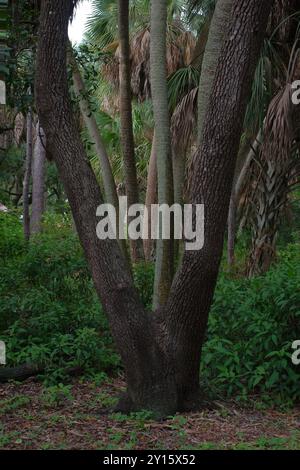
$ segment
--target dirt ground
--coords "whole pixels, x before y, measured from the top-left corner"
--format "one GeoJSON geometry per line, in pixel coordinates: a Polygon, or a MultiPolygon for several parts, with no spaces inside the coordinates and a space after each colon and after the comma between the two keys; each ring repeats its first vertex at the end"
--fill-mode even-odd
{"type": "Polygon", "coordinates": [[[121,449],[175,450],[218,449],[300,449],[300,407],[286,412],[273,410],[258,410],[254,402],[247,408],[243,408],[233,401],[215,403],[213,408],[200,412],[174,416],[162,422],[153,421],[143,412],[128,416],[120,414],[103,414],[104,410],[113,404],[124,384],[121,377],[98,386],[91,382],[81,383],[78,379],[69,387],[62,386],[47,389],[42,384],[30,379],[22,384],[12,384],[0,385],[0,449],[104,449],[108,450],[121,449]]]}

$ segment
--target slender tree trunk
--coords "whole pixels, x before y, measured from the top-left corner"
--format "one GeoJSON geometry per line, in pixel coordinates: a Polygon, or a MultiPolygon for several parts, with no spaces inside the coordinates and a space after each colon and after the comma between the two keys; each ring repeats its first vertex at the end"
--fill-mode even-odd
{"type": "MultiPolygon", "coordinates": [[[[72,71],[74,90],[79,102],[80,110],[90,137],[95,149],[97,155],[99,159],[101,174],[102,172],[102,180],[106,202],[115,206],[117,221],[119,221],[119,201],[117,191],[113,174],[109,158],[94,115],[90,107],[90,105],[86,96],[86,88],[74,55],[71,44],[69,44],[68,51],[68,60],[72,67],[72,71]]],[[[129,261],[125,239],[119,239],[117,231],[117,236],[120,246],[125,257],[129,261]]]]}
{"type": "Polygon", "coordinates": [[[98,157],[99,159],[105,196],[108,203],[112,204],[116,208],[118,208],[119,202],[115,183],[109,158],[103,141],[97,125],[95,117],[86,98],[87,94],[84,82],[81,75],[72,50],[71,44],[68,49],[68,59],[71,65],[73,78],[74,90],[79,102],[81,113],[98,157]]]}
{"type": "Polygon", "coordinates": [[[197,127],[198,141],[200,141],[209,100],[214,81],[218,61],[224,40],[228,29],[230,16],[233,4],[233,0],[218,0],[216,4],[215,10],[211,21],[203,59],[199,85],[198,100],[198,125],[197,127]]]}
{"type": "MultiPolygon", "coordinates": [[[[158,185],[158,203],[172,205],[173,197],[173,186],[172,163],[170,123],[168,105],[167,80],[166,51],[167,3],[159,0],[151,0],[151,32],[150,55],[151,79],[151,89],[154,112],[154,116],[156,137],[157,161],[158,185]]],[[[164,240],[160,236],[156,244],[156,255],[155,276],[153,302],[154,309],[165,304],[168,297],[172,280],[173,266],[172,240],[164,240]]]]}
{"type": "Polygon", "coordinates": [[[262,132],[260,130],[249,152],[247,154],[245,159],[244,156],[244,148],[241,149],[240,160],[238,157],[238,163],[236,167],[233,185],[233,188],[230,200],[229,212],[228,219],[228,230],[227,253],[228,264],[231,268],[234,264],[235,260],[234,254],[235,250],[236,236],[236,224],[238,204],[240,199],[242,187],[246,176],[249,170],[252,161],[261,143],[262,132]]]}
{"type": "MultiPolygon", "coordinates": [[[[118,17],[119,39],[120,56],[119,71],[119,95],[120,113],[121,135],[121,141],[123,156],[125,175],[126,194],[128,199],[128,206],[139,203],[139,193],[135,157],[134,141],[132,117],[131,94],[131,78],[130,55],[129,28],[129,0],[118,0],[118,17]]],[[[133,262],[137,262],[143,258],[143,248],[142,239],[130,240],[131,254],[133,262]]]]}
{"type": "Polygon", "coordinates": [[[45,176],[46,154],[46,141],[43,129],[39,125],[37,122],[36,131],[37,136],[36,140],[33,157],[32,174],[32,200],[31,225],[31,233],[34,234],[39,233],[41,230],[42,215],[43,215],[45,204],[45,176]]]}
{"type": "Polygon", "coordinates": [[[74,6],[72,0],[42,0],[37,60],[36,91],[38,113],[67,194],[77,228],[92,274],[96,289],[109,320],[113,336],[125,366],[128,388],[127,400],[123,402],[125,409],[150,409],[161,415],[167,415],[192,404],[194,395],[198,391],[200,354],[220,262],[232,183],[245,110],[272,0],[235,0],[235,14],[232,19],[229,39],[225,44],[218,68],[203,133],[203,141],[197,153],[203,157],[198,159],[192,181],[192,200],[194,204],[205,203],[205,245],[202,251],[185,252],[182,264],[174,281],[167,304],[152,315],[146,312],[138,299],[125,261],[115,240],[99,240],[96,235],[96,208],[103,199],[95,177],[88,161],[76,126],[68,93],[66,65],[66,50],[68,21],[74,6]]]}
{"type": "Polygon", "coordinates": [[[25,168],[23,184],[23,222],[24,238],[28,241],[30,237],[30,221],[29,200],[30,182],[32,162],[32,156],[33,146],[32,139],[33,135],[32,130],[33,125],[32,122],[32,111],[30,108],[27,114],[27,119],[26,146],[26,153],[25,168]]]}
{"type": "Polygon", "coordinates": [[[151,154],[150,157],[148,171],[145,204],[147,211],[148,218],[145,222],[147,225],[148,239],[144,239],[144,252],[146,261],[151,261],[154,242],[151,238],[151,228],[152,224],[151,217],[151,205],[157,204],[157,158],[156,147],[155,130],[154,132],[152,142],[151,154]]]}
{"type": "Polygon", "coordinates": [[[210,14],[206,19],[204,24],[198,36],[195,48],[191,62],[191,66],[192,65],[201,71],[204,56],[207,42],[208,38],[209,32],[212,16],[210,14]]]}
{"type": "Polygon", "coordinates": [[[174,203],[182,204],[183,198],[183,189],[185,177],[186,157],[185,150],[180,148],[173,148],[173,157],[172,161],[173,171],[174,198],[174,203]]]}

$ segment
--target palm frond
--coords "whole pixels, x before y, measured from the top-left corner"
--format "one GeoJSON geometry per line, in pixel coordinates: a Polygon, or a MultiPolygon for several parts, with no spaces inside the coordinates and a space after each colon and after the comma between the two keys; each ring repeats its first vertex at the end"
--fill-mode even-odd
{"type": "Polygon", "coordinates": [[[197,105],[198,87],[195,87],[185,95],[177,106],[173,114],[171,121],[171,125],[172,145],[174,148],[178,147],[185,150],[189,144],[194,133],[196,128],[197,114],[197,105]]]}
{"type": "Polygon", "coordinates": [[[186,66],[188,67],[183,67],[174,72],[169,78],[168,83],[168,92],[169,106],[171,110],[174,110],[176,106],[184,96],[188,94],[191,90],[198,86],[199,82],[199,71],[192,66],[186,66]]]}

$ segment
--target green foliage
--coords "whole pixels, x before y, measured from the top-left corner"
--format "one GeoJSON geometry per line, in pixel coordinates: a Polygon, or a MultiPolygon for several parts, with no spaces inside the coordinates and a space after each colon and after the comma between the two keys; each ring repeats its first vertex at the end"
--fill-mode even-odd
{"type": "Polygon", "coordinates": [[[25,406],[29,404],[30,402],[30,398],[26,396],[20,395],[16,395],[12,397],[7,399],[5,399],[0,401],[0,416],[3,416],[13,412],[20,408],[25,406]]]}
{"type": "Polygon", "coordinates": [[[249,394],[259,393],[262,401],[291,404],[300,400],[300,373],[299,367],[293,365],[291,359],[292,352],[291,345],[294,340],[300,338],[300,256],[299,243],[289,245],[281,255],[280,262],[276,265],[264,276],[251,279],[232,280],[220,277],[209,322],[208,338],[204,346],[202,365],[202,379],[207,383],[212,394],[221,394],[229,397],[236,396],[241,400],[247,398],[249,394]]]}
{"type": "MultiPolygon", "coordinates": [[[[99,384],[106,380],[106,373],[120,366],[119,358],[114,349],[106,320],[99,303],[76,235],[63,217],[49,214],[45,217],[45,232],[27,245],[23,242],[22,225],[18,214],[8,213],[0,215],[0,295],[1,299],[0,322],[0,338],[7,343],[8,366],[12,366],[28,362],[44,364],[45,368],[44,378],[50,386],[64,382],[70,369],[77,368],[85,375],[92,376],[99,384]]],[[[232,279],[224,274],[220,276],[210,317],[207,338],[203,348],[201,379],[211,396],[234,397],[244,401],[257,393],[262,403],[291,404],[300,400],[299,382],[300,370],[291,363],[292,342],[300,337],[300,256],[299,243],[293,242],[280,252],[279,262],[264,276],[251,279],[232,279]]],[[[140,263],[134,267],[134,280],[145,307],[151,308],[153,278],[153,265],[140,263]]]]}
{"type": "Polygon", "coordinates": [[[42,395],[42,401],[44,405],[50,408],[54,407],[58,407],[62,405],[67,401],[72,402],[73,400],[73,396],[71,392],[71,386],[60,383],[58,385],[54,385],[44,389],[42,395]]]}
{"type": "Polygon", "coordinates": [[[0,217],[1,241],[0,250],[5,256],[1,258],[0,277],[0,294],[1,300],[0,323],[0,335],[7,345],[7,365],[12,366],[24,363],[38,363],[45,366],[45,373],[49,381],[57,382],[63,380],[70,369],[79,368],[86,374],[108,370],[117,366],[120,360],[113,349],[107,323],[98,300],[80,247],[76,237],[61,218],[51,219],[44,234],[36,238],[27,247],[23,241],[20,222],[17,217],[5,214],[0,217]]]}
{"type": "Polygon", "coordinates": [[[136,286],[138,290],[142,301],[145,306],[150,310],[152,306],[152,288],[154,280],[154,265],[149,263],[138,263],[134,269],[134,281],[136,286]]]}
{"type": "MultiPolygon", "coordinates": [[[[24,252],[25,246],[22,226],[22,222],[18,214],[13,213],[0,213],[0,245],[1,261],[1,265],[5,264],[8,262],[15,262],[14,258],[17,258],[20,254],[24,252]]],[[[2,276],[2,272],[0,275],[2,276]]]]}

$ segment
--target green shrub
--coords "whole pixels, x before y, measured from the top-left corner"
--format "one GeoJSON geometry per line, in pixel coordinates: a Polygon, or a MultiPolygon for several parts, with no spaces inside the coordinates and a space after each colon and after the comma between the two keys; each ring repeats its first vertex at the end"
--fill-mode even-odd
{"type": "Polygon", "coordinates": [[[203,349],[202,370],[201,374],[211,393],[229,396],[236,396],[240,399],[245,398],[251,393],[259,393],[263,400],[273,399],[279,402],[292,403],[300,400],[300,369],[291,362],[292,351],[291,346],[293,341],[300,338],[300,245],[296,243],[289,246],[280,256],[280,261],[266,275],[249,280],[245,279],[237,280],[228,279],[222,274],[219,280],[212,310],[210,316],[206,342],[203,349]]]}
{"type": "MultiPolygon", "coordinates": [[[[4,214],[0,216],[0,248],[1,252],[0,269],[0,339],[6,341],[8,365],[12,366],[26,362],[40,363],[45,366],[44,378],[49,385],[64,381],[70,368],[80,368],[85,375],[101,378],[108,372],[120,366],[119,358],[114,349],[107,322],[96,294],[78,241],[70,226],[63,217],[47,215],[45,219],[45,232],[28,245],[24,244],[21,224],[18,215],[4,214]]],[[[300,256],[299,243],[295,242],[280,253],[279,261],[266,275],[252,279],[232,279],[224,274],[220,275],[210,316],[206,341],[203,348],[201,371],[201,379],[211,396],[235,397],[242,401],[254,394],[259,394],[263,401],[290,404],[300,400],[300,368],[291,364],[292,342],[300,337],[300,256]]],[[[154,265],[141,263],[134,267],[134,280],[146,308],[151,306],[154,265]]]]}
{"type": "MultiPolygon", "coordinates": [[[[9,248],[10,255],[1,260],[0,273],[0,295],[1,299],[0,316],[0,338],[6,342],[8,366],[14,366],[25,362],[42,364],[45,368],[45,377],[55,383],[65,377],[69,369],[80,368],[85,374],[108,370],[119,365],[119,359],[114,351],[106,320],[96,294],[77,238],[59,216],[46,226],[46,232],[30,242],[28,246],[24,245],[22,235],[13,237],[11,243],[8,235],[5,235],[5,246],[9,248]],[[17,255],[13,256],[14,248],[17,255]]],[[[4,233],[19,233],[19,222],[16,218],[10,221],[4,233]]]]}

